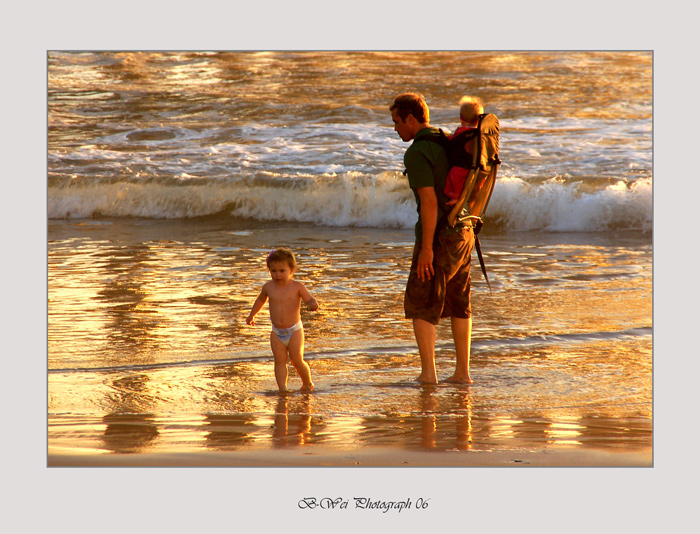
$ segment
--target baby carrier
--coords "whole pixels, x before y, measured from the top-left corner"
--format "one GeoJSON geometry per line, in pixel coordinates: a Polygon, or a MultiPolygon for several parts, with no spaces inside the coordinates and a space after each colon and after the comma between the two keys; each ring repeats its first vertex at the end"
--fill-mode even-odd
{"type": "Polygon", "coordinates": [[[477,127],[469,129],[450,139],[440,130],[440,135],[422,136],[414,141],[431,141],[442,145],[447,154],[449,165],[462,167],[469,170],[463,189],[456,203],[451,207],[445,204],[444,183],[436,184],[436,193],[441,211],[446,214],[443,223],[452,228],[458,223],[467,223],[472,220],[475,239],[475,244],[482,272],[491,293],[491,288],[486,271],[478,235],[483,225],[483,217],[488,206],[496,180],[498,165],[502,163],[498,156],[499,146],[499,120],[495,115],[486,113],[479,116],[477,127]]]}
{"type": "Polygon", "coordinates": [[[480,230],[483,223],[482,218],[485,213],[492,194],[496,179],[498,166],[501,162],[498,156],[499,144],[499,120],[494,114],[483,114],[479,116],[478,127],[468,130],[449,140],[446,150],[450,165],[456,165],[470,169],[461,195],[448,214],[447,219],[448,226],[454,227],[457,222],[466,219],[460,216],[466,203],[469,213],[466,217],[474,220],[480,230]],[[465,145],[469,146],[471,151],[466,150],[465,145]]]}

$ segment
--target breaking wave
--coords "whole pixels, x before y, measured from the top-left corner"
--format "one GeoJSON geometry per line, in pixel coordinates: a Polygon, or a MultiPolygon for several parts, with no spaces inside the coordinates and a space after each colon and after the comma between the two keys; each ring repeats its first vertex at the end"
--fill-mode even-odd
{"type": "MultiPolygon", "coordinates": [[[[218,214],[245,219],[310,223],[322,226],[341,227],[412,228],[417,218],[415,202],[403,176],[397,172],[385,172],[375,175],[357,172],[289,177],[272,173],[261,173],[250,179],[205,179],[189,180],[160,178],[152,180],[85,180],[78,178],[48,189],[48,218],[53,219],[109,217],[128,217],[166,219],[193,218],[218,214]]],[[[582,182],[555,178],[536,183],[508,176],[499,178],[486,217],[502,229],[513,231],[573,232],[591,232],[611,230],[628,230],[651,231],[653,222],[651,177],[629,182],[613,180],[595,187],[582,182]]]]}

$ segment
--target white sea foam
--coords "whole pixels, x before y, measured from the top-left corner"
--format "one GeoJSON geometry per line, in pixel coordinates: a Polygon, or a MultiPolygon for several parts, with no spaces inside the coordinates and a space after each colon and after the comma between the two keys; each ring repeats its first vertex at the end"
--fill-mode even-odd
{"type": "Polygon", "coordinates": [[[614,229],[626,229],[650,231],[652,227],[652,186],[651,179],[640,179],[630,184],[620,181],[601,189],[590,192],[582,191],[582,182],[568,182],[562,179],[554,178],[537,185],[530,184],[520,179],[504,177],[498,181],[488,211],[488,217],[499,220],[507,229],[524,231],[537,230],[552,232],[575,232],[602,231],[614,229]]]}
{"type": "MultiPolygon", "coordinates": [[[[49,218],[88,218],[98,215],[116,217],[189,218],[225,212],[230,216],[265,221],[303,222],[326,226],[348,226],[390,228],[412,228],[417,218],[415,200],[401,173],[381,173],[376,176],[350,172],[342,174],[304,175],[291,178],[269,173],[260,174],[251,179],[192,181],[147,182],[96,183],[51,189],[48,198],[49,218]]],[[[585,191],[581,184],[557,177],[536,185],[517,178],[501,177],[496,185],[487,216],[508,230],[522,231],[571,232],[602,231],[613,229],[652,230],[652,179],[640,179],[630,184],[620,181],[598,190],[585,191]]]]}
{"type": "Polygon", "coordinates": [[[623,229],[652,230],[652,174],[651,59],[648,54],[602,53],[442,53],[417,56],[413,54],[351,54],[294,54],[132,55],[60,53],[52,56],[49,97],[48,214],[50,218],[126,217],[187,218],[217,214],[254,219],[305,222],[330,226],[412,227],[417,217],[414,199],[401,173],[407,144],[394,131],[388,108],[398,84],[425,88],[433,126],[455,129],[457,104],[463,90],[463,63],[470,63],[470,78],[481,87],[487,111],[499,115],[501,131],[499,179],[487,215],[497,229],[557,232],[623,229]],[[407,62],[422,62],[406,79],[407,62]]]}
{"type": "Polygon", "coordinates": [[[217,180],[198,185],[149,182],[92,183],[76,186],[51,188],[48,201],[48,218],[88,218],[98,215],[115,217],[186,218],[215,214],[229,207],[231,216],[267,221],[273,220],[310,223],[333,226],[406,227],[414,225],[416,217],[415,205],[409,189],[397,173],[384,173],[374,177],[358,173],[347,173],[342,175],[300,176],[292,180],[277,175],[263,174],[251,180],[217,180]]]}

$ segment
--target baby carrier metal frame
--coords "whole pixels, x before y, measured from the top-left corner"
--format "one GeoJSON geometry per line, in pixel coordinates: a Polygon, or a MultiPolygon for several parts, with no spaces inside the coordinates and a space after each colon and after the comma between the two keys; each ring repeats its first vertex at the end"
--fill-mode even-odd
{"type": "Polygon", "coordinates": [[[501,162],[498,156],[500,131],[499,119],[494,114],[480,114],[476,128],[451,139],[441,130],[437,133],[420,137],[413,142],[428,141],[439,144],[445,149],[450,166],[470,167],[463,189],[456,203],[451,208],[445,204],[444,182],[435,186],[439,205],[445,214],[441,222],[452,228],[459,223],[471,224],[475,237],[475,246],[482,271],[490,291],[492,293],[483,258],[478,234],[483,224],[482,218],[485,213],[492,195],[497,175],[497,169],[501,162]],[[469,155],[473,156],[469,163],[469,155]]]}
{"type": "MultiPolygon", "coordinates": [[[[478,120],[477,133],[472,142],[473,160],[461,194],[457,201],[448,214],[446,220],[448,226],[453,227],[459,222],[473,221],[473,229],[475,237],[475,245],[481,268],[490,291],[492,293],[491,287],[486,271],[478,235],[483,225],[483,218],[492,195],[497,175],[498,165],[502,164],[498,154],[499,148],[500,128],[498,117],[492,114],[481,114],[478,120]],[[470,215],[461,216],[466,203],[470,215]]],[[[465,148],[463,144],[460,148],[465,148]]]]}
{"type": "Polygon", "coordinates": [[[473,142],[473,161],[462,192],[456,203],[448,214],[447,219],[448,226],[454,227],[457,222],[462,220],[460,216],[466,202],[469,210],[469,218],[481,220],[486,211],[492,194],[496,179],[498,166],[501,162],[498,156],[500,131],[498,118],[492,114],[482,114],[479,118],[477,129],[478,133],[473,142]]]}

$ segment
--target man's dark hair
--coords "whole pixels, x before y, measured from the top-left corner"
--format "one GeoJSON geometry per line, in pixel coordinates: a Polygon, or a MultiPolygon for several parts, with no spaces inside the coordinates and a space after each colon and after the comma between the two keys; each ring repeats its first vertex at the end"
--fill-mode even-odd
{"type": "Polygon", "coordinates": [[[429,123],[429,110],[424,98],[422,95],[414,93],[405,93],[397,96],[390,107],[390,111],[396,110],[399,117],[404,123],[409,114],[413,115],[416,120],[420,123],[429,123]]]}

